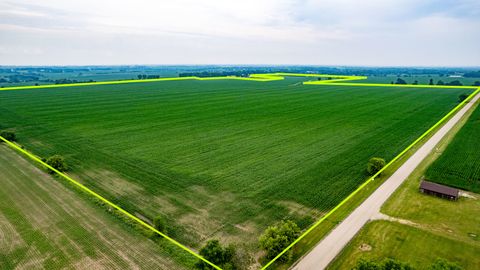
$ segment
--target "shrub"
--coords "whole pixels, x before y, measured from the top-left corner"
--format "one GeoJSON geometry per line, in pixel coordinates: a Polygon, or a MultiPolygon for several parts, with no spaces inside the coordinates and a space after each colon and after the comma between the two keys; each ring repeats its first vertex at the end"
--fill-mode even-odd
{"type": "Polygon", "coordinates": [[[166,223],[165,222],[163,218],[164,217],[158,216],[154,218],[153,221],[154,228],[163,233],[166,233],[167,229],[166,223]]]}
{"type": "Polygon", "coordinates": [[[459,98],[459,102],[461,102],[465,100],[467,98],[468,98],[469,95],[464,93],[464,94],[459,95],[458,100],[459,98]]]}
{"type": "MultiPolygon", "coordinates": [[[[53,155],[46,160],[46,163],[55,169],[61,172],[68,170],[68,167],[63,157],[59,155],[53,155]]],[[[54,172],[50,169],[48,169],[49,173],[53,173],[54,172]]]]}
{"type": "Polygon", "coordinates": [[[6,139],[7,140],[12,141],[16,141],[16,134],[14,132],[5,130],[0,132],[0,136],[6,139]]]}
{"type": "MultiPolygon", "coordinates": [[[[292,221],[282,221],[281,223],[275,226],[271,226],[267,228],[260,238],[259,241],[261,248],[265,250],[267,253],[266,257],[269,259],[272,259],[285,249],[291,243],[299,236],[300,230],[297,224],[292,221]]],[[[287,256],[283,256],[279,259],[282,261],[287,261],[290,257],[290,252],[288,252],[287,256]]]]}
{"type": "Polygon", "coordinates": [[[463,270],[463,268],[457,264],[452,262],[450,262],[444,259],[438,259],[427,269],[430,270],[463,270]]]}
{"type": "Polygon", "coordinates": [[[352,269],[355,270],[414,270],[414,268],[407,263],[393,259],[389,258],[385,259],[381,262],[378,263],[373,261],[364,259],[362,257],[352,269]]]}
{"type": "Polygon", "coordinates": [[[367,164],[367,171],[369,175],[373,175],[375,174],[383,168],[386,164],[385,160],[381,158],[377,157],[372,157],[367,164]]]}
{"type": "Polygon", "coordinates": [[[460,86],[464,85],[460,82],[461,81],[456,80],[446,83],[446,85],[453,86],[460,86]]]}
{"type": "Polygon", "coordinates": [[[406,81],[400,78],[397,78],[396,82],[394,83],[397,84],[407,84],[406,81]]]}
{"type": "MultiPolygon", "coordinates": [[[[201,248],[199,254],[209,261],[216,265],[225,270],[231,270],[236,269],[234,263],[233,265],[233,261],[235,254],[235,249],[232,245],[225,248],[223,248],[218,240],[209,240],[205,246],[201,248]]],[[[203,261],[199,260],[195,265],[196,268],[201,269],[214,269],[213,267],[203,261]]]]}
{"type": "Polygon", "coordinates": [[[378,263],[368,260],[361,258],[357,263],[352,269],[353,270],[381,270],[381,266],[378,263]]]}

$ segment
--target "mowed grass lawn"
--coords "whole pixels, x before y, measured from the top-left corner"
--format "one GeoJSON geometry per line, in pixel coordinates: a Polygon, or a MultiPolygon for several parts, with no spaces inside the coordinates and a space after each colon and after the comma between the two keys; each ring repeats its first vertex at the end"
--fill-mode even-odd
{"type": "Polygon", "coordinates": [[[458,104],[458,96],[467,90],[301,85],[301,78],[288,78],[284,81],[260,82],[227,80],[211,81],[182,81],[11,91],[0,91],[0,127],[15,129],[20,143],[43,158],[56,153],[66,156],[71,168],[71,173],[89,186],[131,211],[147,218],[162,215],[168,220],[169,234],[194,248],[209,238],[217,237],[229,242],[247,243],[256,248],[256,239],[266,227],[285,217],[296,219],[304,227],[333,207],[364,181],[366,163],[373,156],[391,159],[450,110],[458,104]]]}
{"type": "Polygon", "coordinates": [[[480,153],[478,149],[480,149],[480,109],[477,108],[440,157],[430,166],[426,172],[426,178],[432,181],[451,186],[480,193],[480,153]]]}
{"type": "Polygon", "coordinates": [[[361,258],[380,262],[387,258],[392,258],[408,263],[416,269],[426,269],[438,259],[441,258],[458,264],[465,269],[479,269],[480,265],[480,257],[478,256],[480,249],[479,245],[471,245],[420,229],[411,226],[389,221],[378,220],[368,223],[352,241],[347,246],[331,265],[327,269],[352,269],[361,258]]]}
{"type": "Polygon", "coordinates": [[[28,162],[4,144],[0,145],[0,269],[12,269],[189,269],[195,260],[191,255],[178,249],[173,249],[167,242],[163,242],[163,246],[178,252],[175,257],[182,265],[171,259],[171,254],[152,241],[137,233],[131,234],[131,230],[119,224],[115,218],[66,187],[47,174],[28,162]]]}

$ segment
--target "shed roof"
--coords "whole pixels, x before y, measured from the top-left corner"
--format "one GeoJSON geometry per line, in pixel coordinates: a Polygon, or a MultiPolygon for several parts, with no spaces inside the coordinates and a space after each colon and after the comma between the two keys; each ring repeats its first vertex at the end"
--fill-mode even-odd
{"type": "Polygon", "coordinates": [[[420,188],[423,189],[427,190],[432,191],[443,194],[457,197],[459,193],[459,191],[458,189],[439,184],[428,181],[423,180],[421,183],[420,188]]]}

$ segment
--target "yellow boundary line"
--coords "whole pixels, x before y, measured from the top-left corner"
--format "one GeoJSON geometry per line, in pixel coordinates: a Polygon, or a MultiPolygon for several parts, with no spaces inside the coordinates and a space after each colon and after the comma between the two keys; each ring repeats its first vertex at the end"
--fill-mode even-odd
{"type": "MultiPolygon", "coordinates": [[[[285,76],[306,77],[328,77],[333,79],[327,80],[307,81],[302,84],[309,85],[328,85],[351,86],[372,86],[395,87],[430,88],[450,88],[477,89],[463,101],[454,108],[388,163],[379,171],[374,175],[368,179],[324,216],[304,232],[292,243],[264,266],[261,269],[263,270],[267,268],[325,220],[366,186],[392,164],[401,157],[415,145],[440,125],[467,102],[475,95],[480,92],[480,88],[473,86],[449,86],[427,85],[407,85],[385,84],[359,83],[340,83],[343,81],[362,80],[368,78],[364,76],[346,76],[340,75],[318,74],[284,73],[268,73],[266,74],[252,74],[248,77],[225,76],[223,77],[197,77],[193,76],[138,80],[109,81],[85,83],[27,86],[10,87],[0,88],[0,91],[46,88],[53,88],[83,86],[100,85],[105,85],[170,81],[193,80],[223,80],[228,79],[235,80],[258,81],[263,82],[283,80],[285,76]]],[[[0,136],[0,140],[3,141],[12,148],[20,152],[54,172],[79,188],[120,212],[146,228],[158,234],[192,255],[218,270],[222,270],[221,268],[201,256],[192,250],[166,235],[140,219],[70,177],[47,164],[33,154],[0,136]]]]}

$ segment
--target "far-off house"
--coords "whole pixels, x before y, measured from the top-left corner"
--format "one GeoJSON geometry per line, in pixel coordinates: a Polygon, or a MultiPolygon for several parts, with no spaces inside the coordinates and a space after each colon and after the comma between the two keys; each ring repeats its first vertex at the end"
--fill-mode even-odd
{"type": "Polygon", "coordinates": [[[419,190],[423,193],[451,200],[457,200],[459,196],[459,191],[458,189],[439,184],[428,181],[422,180],[419,190]]]}

